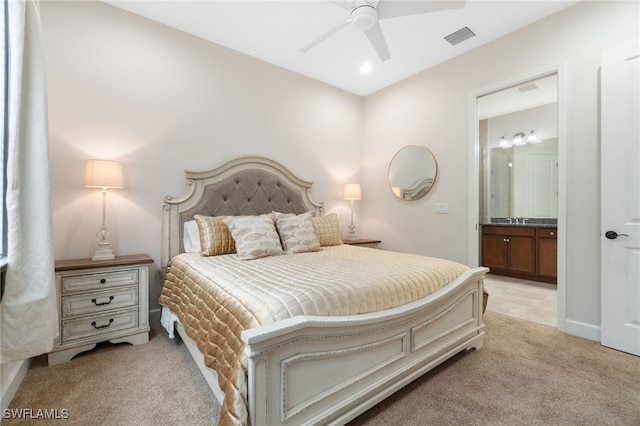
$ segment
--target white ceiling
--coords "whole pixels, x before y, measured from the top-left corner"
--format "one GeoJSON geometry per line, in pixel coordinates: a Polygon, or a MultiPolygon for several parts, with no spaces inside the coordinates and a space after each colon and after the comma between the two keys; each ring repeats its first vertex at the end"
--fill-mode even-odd
{"type": "Polygon", "coordinates": [[[324,33],[348,19],[350,11],[327,0],[294,0],[284,1],[262,0],[209,1],[125,0],[103,0],[109,4],[295,72],[362,96],[370,94],[403,79],[454,57],[573,5],[579,1],[539,0],[535,1],[515,0],[490,1],[480,0],[468,0],[463,8],[383,20],[379,21],[392,58],[382,63],[363,33],[350,25],[303,54],[300,49],[324,33]],[[443,38],[464,27],[470,28],[477,36],[453,46],[443,38]],[[364,75],[358,70],[364,62],[370,62],[374,70],[364,75]]]}

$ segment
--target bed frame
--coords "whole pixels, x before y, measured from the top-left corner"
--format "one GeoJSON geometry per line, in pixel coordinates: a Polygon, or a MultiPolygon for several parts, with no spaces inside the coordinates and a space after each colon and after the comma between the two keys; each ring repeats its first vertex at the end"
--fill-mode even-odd
{"type": "MultiPolygon", "coordinates": [[[[483,278],[488,268],[475,268],[469,270],[446,287],[418,301],[385,311],[362,315],[327,317],[300,316],[244,331],[242,335],[248,357],[248,403],[250,424],[258,425],[344,424],[422,375],[461,351],[481,348],[483,344],[483,278]]],[[[323,205],[310,199],[311,183],[298,178],[277,162],[263,157],[243,157],[210,171],[186,173],[188,189],[182,197],[164,197],[162,225],[162,268],[174,256],[182,251],[182,224],[196,214],[217,215],[259,214],[274,211],[301,213],[308,210],[323,215],[323,205]]],[[[216,373],[205,366],[203,356],[180,324],[176,324],[177,330],[219,401],[225,396],[219,388],[216,373]]]]}

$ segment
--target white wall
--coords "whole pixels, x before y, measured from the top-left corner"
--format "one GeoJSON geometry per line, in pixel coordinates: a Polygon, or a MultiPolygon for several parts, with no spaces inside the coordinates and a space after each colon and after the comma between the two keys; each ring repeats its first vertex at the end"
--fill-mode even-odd
{"type": "Polygon", "coordinates": [[[363,160],[363,206],[366,213],[363,235],[382,239],[386,248],[452,258],[466,263],[467,259],[468,125],[467,97],[470,93],[529,73],[534,69],[564,63],[566,72],[564,111],[566,115],[564,138],[566,144],[567,228],[567,258],[566,317],[571,323],[598,328],[600,323],[600,298],[599,155],[600,149],[599,124],[599,69],[602,50],[639,36],[639,6],[637,2],[587,2],[577,5],[367,97],[365,101],[365,148],[363,160]],[[430,148],[437,158],[439,175],[433,190],[423,199],[410,203],[395,199],[387,187],[386,174],[388,163],[397,150],[406,144],[421,144],[430,148]],[[449,215],[436,215],[434,203],[449,202],[449,215]]]}
{"type": "Polygon", "coordinates": [[[362,154],[362,98],[216,45],[99,2],[40,2],[48,85],[50,149],[55,250],[55,259],[85,258],[92,256],[101,222],[101,191],[83,188],[83,162],[90,157],[122,161],[126,188],[108,193],[107,224],[113,233],[112,244],[117,255],[147,253],[155,259],[150,296],[152,309],[156,309],[159,291],[160,215],[163,195],[181,195],[185,189],[184,169],[200,170],[217,166],[235,157],[252,154],[266,156],[285,164],[295,175],[315,183],[313,195],[316,201],[325,201],[327,212],[337,212],[345,229],[349,222],[349,205],[342,200],[342,184],[347,181],[360,181],[362,154]]]}
{"type": "Polygon", "coordinates": [[[509,142],[517,131],[523,131],[527,137],[530,130],[535,130],[536,137],[541,140],[557,138],[558,134],[558,107],[556,102],[511,113],[488,118],[488,145],[489,149],[498,147],[502,136],[505,136],[509,142]]]}
{"type": "MultiPolygon", "coordinates": [[[[114,232],[113,244],[117,254],[149,253],[159,263],[160,206],[163,194],[180,194],[184,190],[183,169],[205,169],[241,155],[258,154],[277,159],[301,177],[315,182],[315,198],[327,202],[327,210],[339,212],[344,227],[349,221],[348,205],[341,200],[342,182],[363,181],[363,201],[356,203],[356,213],[366,212],[362,225],[357,214],[358,235],[383,239],[384,248],[467,261],[467,162],[468,154],[467,101],[468,93],[559,62],[566,64],[566,128],[564,132],[567,156],[567,319],[598,327],[600,320],[599,253],[599,71],[601,50],[638,36],[638,2],[589,2],[587,1],[363,99],[98,2],[40,2],[48,77],[55,249],[56,259],[89,257],[94,249],[94,234],[100,226],[100,193],[82,187],[83,160],[94,157],[123,161],[126,189],[109,193],[108,225],[114,232]],[[430,147],[438,160],[438,179],[432,191],[419,201],[408,203],[392,196],[386,180],[388,163],[398,149],[411,143],[430,147]],[[449,203],[449,215],[435,215],[435,203],[449,203]]],[[[155,304],[160,284],[157,269],[152,282],[151,303],[155,304]]]]}

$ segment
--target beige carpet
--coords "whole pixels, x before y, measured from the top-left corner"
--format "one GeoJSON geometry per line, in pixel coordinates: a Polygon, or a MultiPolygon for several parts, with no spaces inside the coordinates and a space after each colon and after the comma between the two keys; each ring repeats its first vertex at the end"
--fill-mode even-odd
{"type": "MultiPolygon", "coordinates": [[[[458,355],[354,420],[354,425],[640,425],[640,358],[602,347],[597,343],[563,334],[550,327],[488,311],[485,317],[487,335],[483,349],[458,355]]],[[[116,425],[214,425],[217,418],[217,403],[180,341],[170,342],[163,333],[155,332],[149,344],[138,346],[105,344],[62,365],[47,368],[43,358],[37,358],[11,404],[10,409],[30,408],[34,414],[40,409],[68,409],[69,419],[56,421],[3,419],[3,424],[116,425]]]]}

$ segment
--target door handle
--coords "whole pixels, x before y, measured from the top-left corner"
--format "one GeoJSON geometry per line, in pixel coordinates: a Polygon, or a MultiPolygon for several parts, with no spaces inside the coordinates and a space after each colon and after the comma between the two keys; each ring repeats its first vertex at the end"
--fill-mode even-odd
{"type": "Polygon", "coordinates": [[[629,236],[626,234],[619,234],[615,231],[608,231],[605,233],[605,237],[612,240],[617,238],[619,236],[629,236]]]}

